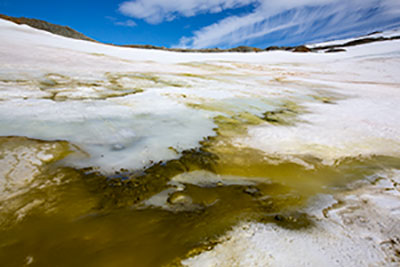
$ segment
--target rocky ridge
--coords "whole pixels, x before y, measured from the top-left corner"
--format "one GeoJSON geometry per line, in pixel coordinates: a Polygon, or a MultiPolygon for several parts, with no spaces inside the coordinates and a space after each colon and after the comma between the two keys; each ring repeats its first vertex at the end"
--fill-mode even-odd
{"type": "Polygon", "coordinates": [[[50,23],[43,20],[29,18],[21,17],[18,18],[0,14],[0,19],[8,20],[17,24],[24,24],[37,29],[46,31],[55,34],[69,38],[88,41],[96,42],[95,40],[80,33],[67,26],[63,26],[55,24],[50,23]]]}

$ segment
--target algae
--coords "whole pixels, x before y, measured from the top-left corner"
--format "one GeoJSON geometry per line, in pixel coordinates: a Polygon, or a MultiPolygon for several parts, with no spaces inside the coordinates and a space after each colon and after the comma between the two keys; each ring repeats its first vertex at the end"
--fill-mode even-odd
{"type": "Polygon", "coordinates": [[[293,120],[289,120],[297,116],[297,112],[289,108],[285,107],[282,108],[274,111],[268,111],[264,113],[262,119],[269,123],[283,125],[291,125],[293,124],[293,120]]]}
{"type": "MultiPolygon", "coordinates": [[[[229,66],[226,64],[224,65],[220,64],[216,64],[201,62],[190,62],[186,63],[180,63],[179,65],[192,67],[208,71],[216,72],[220,71],[233,71],[234,69],[234,68],[229,66]]],[[[221,61],[219,61],[222,63],[225,63],[221,61]]]]}
{"type": "Polygon", "coordinates": [[[123,97],[129,95],[140,93],[145,91],[138,84],[134,85],[130,84],[126,85],[119,80],[125,78],[130,79],[129,75],[126,76],[117,74],[105,73],[106,80],[78,80],[70,78],[65,75],[54,73],[45,74],[42,79],[37,82],[40,90],[48,94],[49,95],[42,98],[56,101],[78,100],[93,99],[98,99],[103,100],[109,98],[123,97]],[[81,89],[85,89],[83,93],[81,89]]]}
{"type": "MultiPolygon", "coordinates": [[[[308,170],[301,166],[295,166],[289,171],[287,165],[269,165],[264,162],[263,166],[256,167],[240,164],[234,169],[220,166],[220,159],[209,153],[197,150],[185,151],[180,159],[163,163],[159,163],[136,173],[122,172],[111,178],[94,173],[54,166],[52,170],[48,169],[43,175],[49,177],[61,172],[66,182],[59,186],[38,189],[34,194],[24,196],[34,199],[44,197],[44,203],[52,203],[47,207],[37,208],[22,220],[11,227],[0,230],[0,258],[6,266],[23,265],[28,257],[32,260],[32,266],[54,265],[61,266],[81,265],[90,266],[169,266],[178,264],[181,259],[189,257],[210,249],[220,242],[222,236],[234,226],[243,221],[258,221],[264,223],[274,223],[287,229],[299,231],[313,226],[313,218],[301,211],[308,198],[315,193],[293,185],[292,181],[297,180],[301,183],[308,180],[312,176],[318,179],[335,174],[331,182],[331,186],[345,185],[350,179],[358,179],[372,173],[382,167],[390,165],[400,167],[399,159],[377,158],[344,161],[337,166],[308,170]],[[216,174],[225,173],[257,176],[262,175],[258,182],[250,185],[211,183],[200,185],[182,183],[178,186],[166,182],[179,173],[186,173],[197,169],[206,170],[216,174]],[[149,206],[142,204],[144,200],[167,188],[173,188],[164,204],[170,206],[172,210],[166,210],[159,206],[149,206]],[[346,181],[338,182],[336,178],[343,176],[346,181]]],[[[319,192],[325,190],[319,187],[319,192]]]]}
{"type": "MultiPolygon", "coordinates": [[[[181,260],[213,248],[232,227],[244,221],[255,221],[274,224],[295,231],[300,231],[314,226],[314,218],[302,211],[309,198],[319,193],[327,193],[337,190],[345,190],[348,183],[371,175],[384,168],[400,168],[400,159],[380,156],[341,159],[332,166],[323,165],[320,159],[303,156],[301,160],[314,168],[307,168],[303,165],[279,158],[272,158],[259,150],[236,146],[233,141],[235,137],[246,134],[249,126],[266,123],[262,116],[254,114],[254,110],[239,110],[230,105],[226,108],[211,105],[210,109],[220,114],[214,116],[215,135],[204,138],[196,149],[182,151],[178,159],[155,163],[140,170],[131,171],[125,170],[106,176],[89,169],[79,170],[64,167],[58,163],[52,163],[42,170],[40,181],[51,180],[55,177],[64,182],[45,187],[38,187],[21,197],[25,203],[40,201],[20,220],[0,228],[0,259],[4,265],[24,265],[28,260],[31,266],[69,266],[73,265],[96,266],[179,266],[181,260]],[[183,180],[176,181],[173,177],[198,171],[206,172],[217,178],[198,184],[183,180]],[[238,184],[225,182],[232,175],[246,182],[238,184]]],[[[278,115],[281,125],[296,120],[297,115],[304,111],[299,105],[281,102],[275,108],[285,111],[278,115]]],[[[9,213],[9,222],[15,220],[15,215],[9,213]]],[[[201,105],[194,108],[205,108],[201,105]]]]}
{"type": "Polygon", "coordinates": [[[130,82],[141,84],[145,87],[163,87],[167,86],[172,87],[176,87],[180,88],[185,86],[184,84],[164,79],[155,74],[151,73],[106,73],[106,77],[107,77],[110,83],[118,88],[124,87],[121,83],[121,79],[126,78],[124,79],[129,79],[132,81],[130,82]]]}
{"type": "Polygon", "coordinates": [[[208,77],[204,75],[202,75],[191,73],[181,73],[180,76],[192,78],[204,79],[208,79],[208,77]]]}

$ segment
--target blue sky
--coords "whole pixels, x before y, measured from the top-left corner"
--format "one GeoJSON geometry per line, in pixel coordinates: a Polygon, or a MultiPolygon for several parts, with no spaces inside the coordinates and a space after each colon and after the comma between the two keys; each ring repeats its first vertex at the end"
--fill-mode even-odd
{"type": "Polygon", "coordinates": [[[118,44],[151,44],[160,46],[197,48],[214,47],[226,48],[241,45],[250,45],[262,48],[272,45],[293,45],[356,36],[369,33],[373,31],[400,28],[400,0],[140,0],[110,1],[100,0],[96,1],[72,0],[65,1],[43,0],[0,0],[0,13],[13,16],[23,16],[41,19],[54,23],[69,26],[99,41],[118,44]]]}

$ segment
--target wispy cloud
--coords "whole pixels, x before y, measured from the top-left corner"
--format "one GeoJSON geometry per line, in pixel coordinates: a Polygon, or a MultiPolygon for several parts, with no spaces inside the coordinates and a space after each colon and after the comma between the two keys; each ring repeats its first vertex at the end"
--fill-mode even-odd
{"type": "Polygon", "coordinates": [[[130,27],[134,27],[138,25],[132,20],[127,20],[125,21],[119,21],[115,22],[115,25],[122,26],[130,27]]]}
{"type": "Polygon", "coordinates": [[[272,44],[276,40],[280,40],[280,45],[316,41],[350,36],[400,25],[400,0],[394,0],[275,0],[216,0],[212,1],[204,0],[177,0],[173,1],[157,0],[136,0],[122,3],[119,9],[123,14],[144,20],[154,24],[167,20],[172,20],[179,16],[188,17],[203,13],[217,13],[227,9],[232,9],[252,5],[251,11],[246,14],[229,16],[212,24],[192,32],[192,36],[184,36],[176,46],[181,47],[199,48],[210,47],[228,47],[240,44],[272,44]]]}
{"type": "Polygon", "coordinates": [[[113,24],[118,26],[133,27],[137,26],[136,22],[134,22],[134,21],[130,19],[123,21],[119,21],[117,18],[109,16],[106,16],[106,19],[110,20],[113,24]]]}
{"type": "Polygon", "coordinates": [[[178,16],[190,17],[202,13],[218,13],[224,10],[246,6],[252,3],[257,3],[257,0],[179,0],[174,0],[170,1],[166,0],[135,0],[133,1],[127,1],[122,3],[119,7],[119,11],[124,14],[136,18],[143,19],[147,22],[153,24],[157,24],[166,20],[169,21],[174,19],[178,16]]]}

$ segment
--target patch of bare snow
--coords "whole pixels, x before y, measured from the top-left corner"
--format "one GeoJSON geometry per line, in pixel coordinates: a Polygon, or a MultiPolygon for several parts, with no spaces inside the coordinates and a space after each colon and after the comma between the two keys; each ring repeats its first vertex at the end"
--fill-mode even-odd
{"type": "Polygon", "coordinates": [[[313,199],[307,211],[315,223],[312,227],[300,230],[290,230],[282,228],[274,224],[246,223],[237,226],[225,236],[221,244],[217,245],[214,249],[183,261],[185,266],[277,266],[281,267],[288,266],[398,266],[400,262],[400,204],[400,194],[399,190],[400,174],[399,170],[394,170],[382,173],[376,184],[357,184],[352,190],[331,195],[321,195],[313,199]]]}

